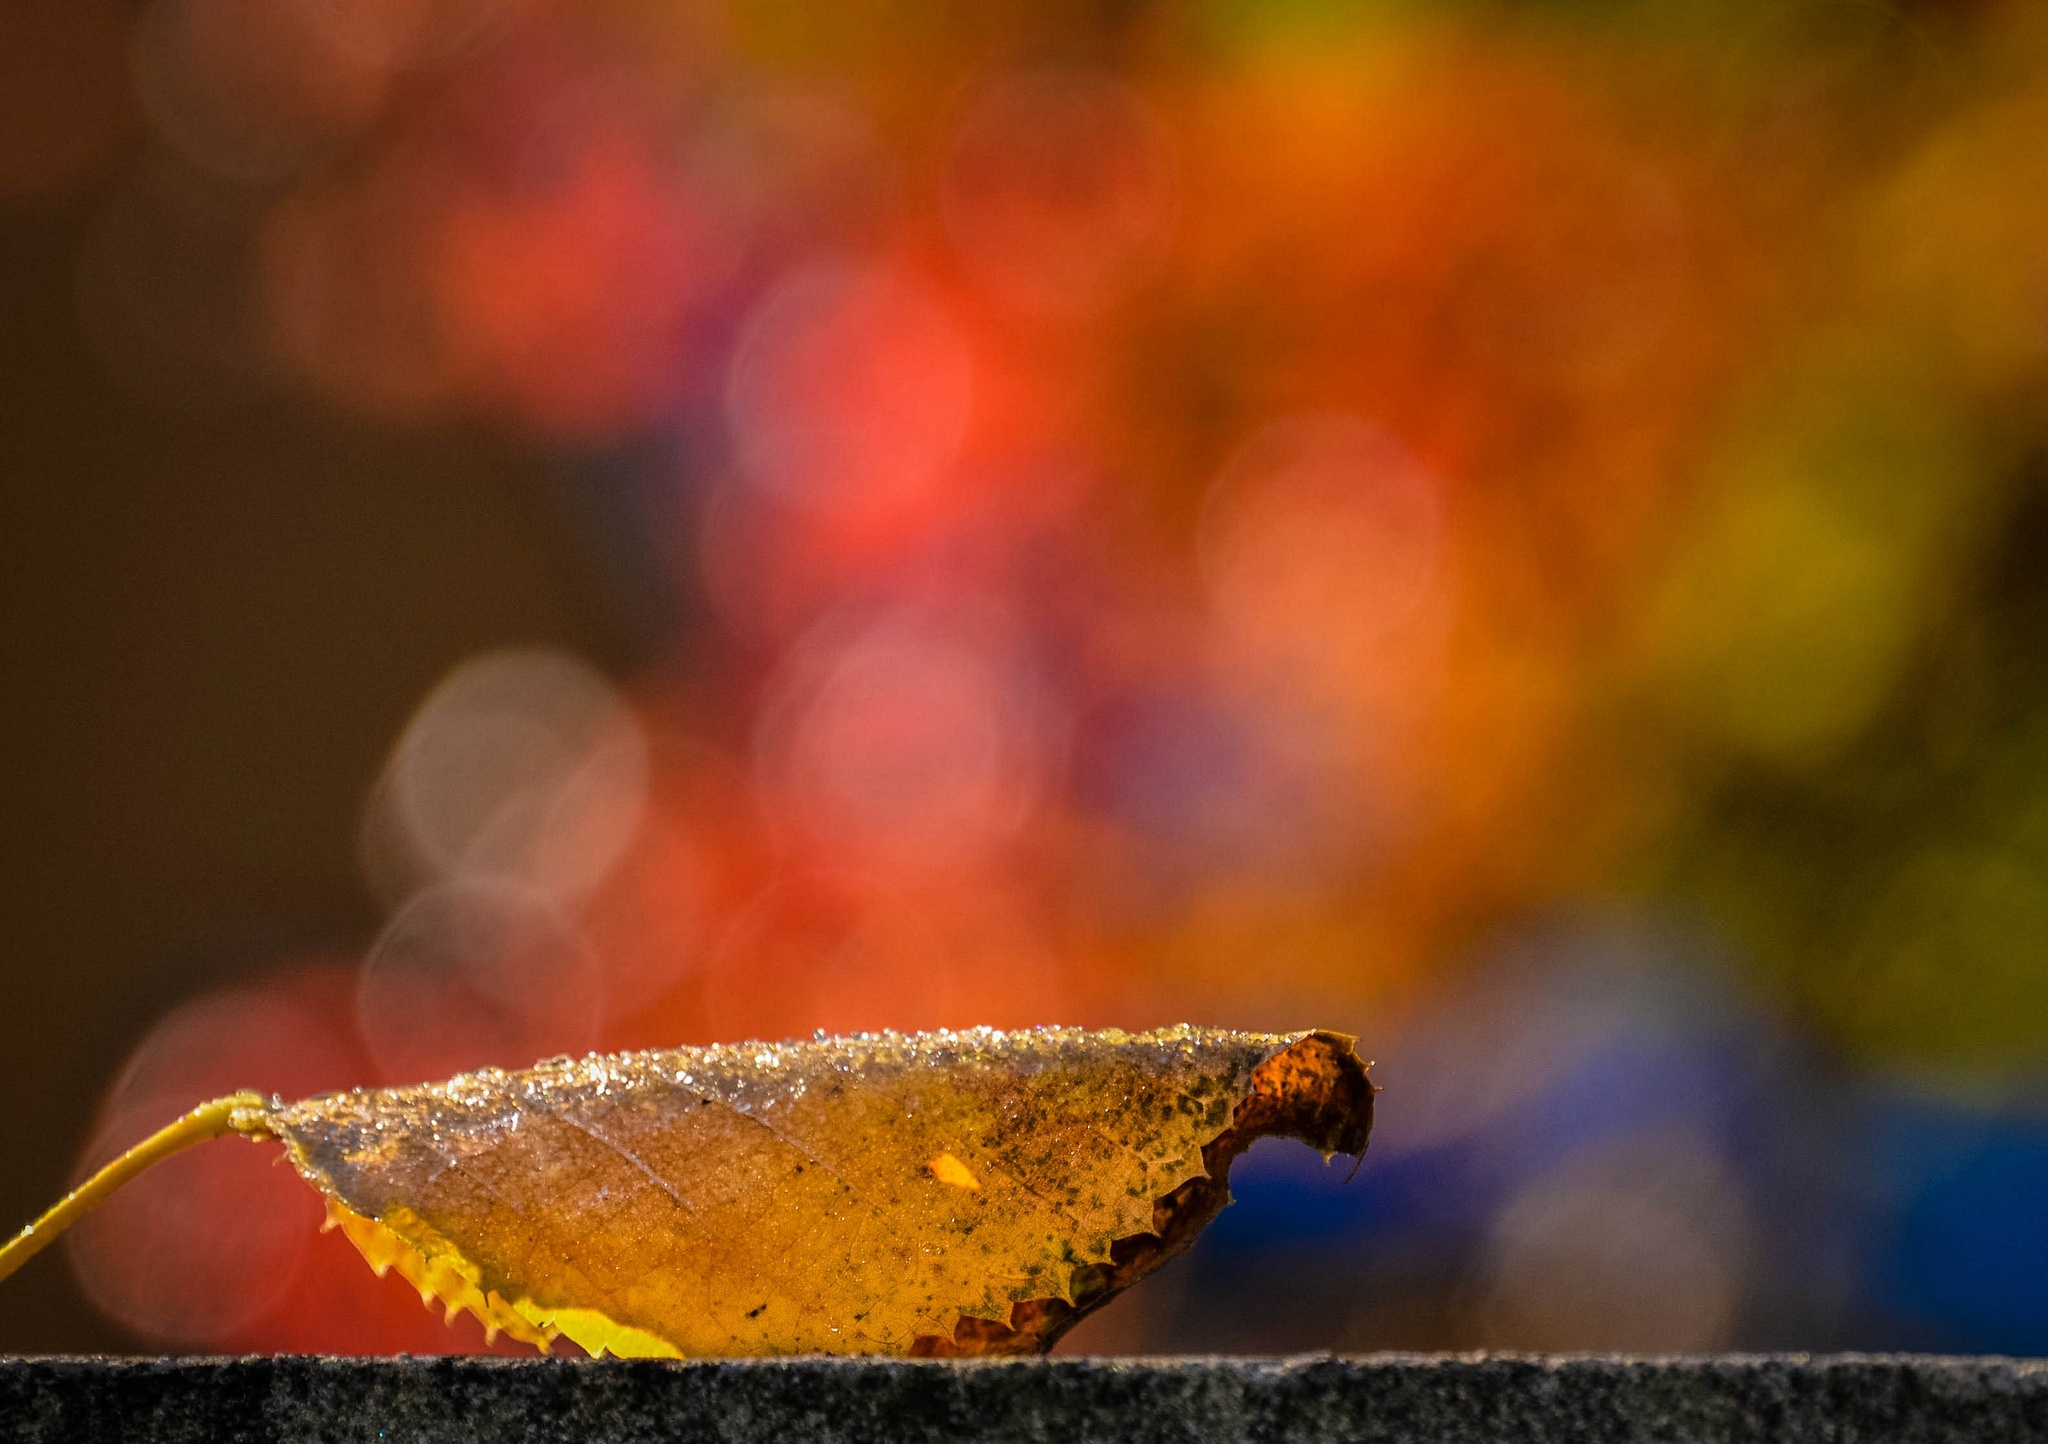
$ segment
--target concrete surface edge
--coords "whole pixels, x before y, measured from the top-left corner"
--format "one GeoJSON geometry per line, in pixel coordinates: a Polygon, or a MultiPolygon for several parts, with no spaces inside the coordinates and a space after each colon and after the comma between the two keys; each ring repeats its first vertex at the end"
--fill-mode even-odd
{"type": "Polygon", "coordinates": [[[28,1444],[181,1444],[531,1441],[535,1444],[973,1444],[973,1440],[1047,1444],[1293,1444],[1589,1444],[1712,1441],[2048,1441],[2048,1361],[1900,1356],[1719,1356],[1680,1358],[1383,1355],[1281,1359],[1063,1359],[956,1363],[828,1359],[672,1362],[274,1356],[222,1359],[0,1357],[0,1439],[28,1444]]]}

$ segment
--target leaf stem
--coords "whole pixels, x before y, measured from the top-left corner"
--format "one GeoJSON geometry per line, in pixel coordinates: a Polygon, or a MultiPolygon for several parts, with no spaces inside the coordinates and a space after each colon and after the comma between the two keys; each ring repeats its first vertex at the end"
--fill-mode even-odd
{"type": "Polygon", "coordinates": [[[174,1153],[233,1131],[260,1138],[270,1135],[265,1123],[272,1103],[261,1094],[244,1091],[204,1103],[115,1158],[0,1247],[0,1281],[9,1276],[135,1175],[174,1153]]]}

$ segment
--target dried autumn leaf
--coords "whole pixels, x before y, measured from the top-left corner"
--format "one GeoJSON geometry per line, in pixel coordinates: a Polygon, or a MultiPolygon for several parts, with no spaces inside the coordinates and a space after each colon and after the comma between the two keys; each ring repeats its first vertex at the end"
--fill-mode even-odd
{"type": "Polygon", "coordinates": [[[1349,1038],[1326,1031],[1274,1036],[1182,1027],[1139,1035],[1059,1029],[866,1035],[795,1043],[722,1045],[554,1061],[523,1072],[481,1071],[437,1084],[326,1095],[286,1106],[244,1094],[202,1108],[95,1179],[0,1252],[0,1278],[117,1183],[174,1146],[229,1130],[279,1141],[349,1238],[380,1273],[394,1266],[429,1299],[542,1347],[563,1334],[594,1354],[703,1356],[793,1353],[987,1354],[1043,1350],[1079,1318],[1186,1246],[1227,1201],[1229,1163],[1260,1136],[1295,1136],[1328,1154],[1363,1152],[1374,1090],[1349,1038]]]}

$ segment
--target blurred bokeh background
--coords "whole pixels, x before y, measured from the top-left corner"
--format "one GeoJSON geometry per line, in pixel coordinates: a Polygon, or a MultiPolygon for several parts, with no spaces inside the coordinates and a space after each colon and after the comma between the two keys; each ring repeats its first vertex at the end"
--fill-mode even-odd
{"type": "MultiPolygon", "coordinates": [[[[1210,1238],[1076,1336],[1073,1348],[2048,1348],[2048,11],[2023,2],[1730,4],[1728,0],[10,0],[0,11],[0,757],[0,1225],[26,1219],[86,1168],[203,1097],[248,1085],[292,1095],[600,1048],[976,1023],[1346,1028],[1379,1063],[1383,1125],[1355,1182],[1298,1148],[1261,1146],[1210,1238]]],[[[270,1151],[223,1143],[167,1165],[6,1286],[0,1349],[480,1349],[363,1266],[270,1151]]]]}

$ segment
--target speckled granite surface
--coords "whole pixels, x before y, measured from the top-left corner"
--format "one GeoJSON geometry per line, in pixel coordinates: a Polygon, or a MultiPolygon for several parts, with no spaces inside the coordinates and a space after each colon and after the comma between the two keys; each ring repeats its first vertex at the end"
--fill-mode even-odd
{"type": "Polygon", "coordinates": [[[278,1357],[197,1360],[0,1358],[0,1439],[21,1444],[202,1444],[242,1441],[560,1441],[564,1444],[831,1441],[907,1444],[1012,1441],[1206,1444],[1210,1441],[1383,1441],[1387,1444],[1649,1441],[2048,1441],[2048,1361],[1895,1357],[1536,1358],[1504,1356],[942,1362],[796,1360],[690,1363],[278,1357]]]}

